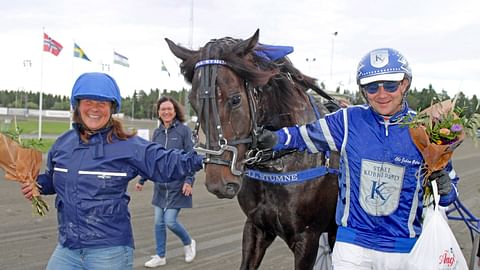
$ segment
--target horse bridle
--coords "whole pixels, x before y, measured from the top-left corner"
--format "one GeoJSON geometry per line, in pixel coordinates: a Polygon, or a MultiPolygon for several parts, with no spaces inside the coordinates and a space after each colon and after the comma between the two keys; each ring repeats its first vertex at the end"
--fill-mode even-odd
{"type": "Polygon", "coordinates": [[[236,167],[238,152],[236,145],[245,144],[249,144],[256,147],[257,140],[256,109],[253,93],[254,89],[245,81],[245,86],[248,97],[248,102],[251,118],[251,123],[252,131],[248,137],[232,141],[228,141],[224,136],[217,105],[216,90],[216,85],[218,65],[229,67],[226,61],[218,59],[207,59],[197,62],[194,68],[194,72],[200,72],[204,74],[200,78],[200,84],[197,90],[197,100],[199,105],[198,112],[198,119],[193,130],[194,150],[198,152],[206,155],[205,163],[229,166],[232,174],[236,176],[242,175],[242,171],[238,170],[236,167]],[[208,124],[210,119],[210,105],[212,110],[215,127],[216,128],[219,150],[213,150],[210,140],[210,125],[208,124]],[[200,128],[200,120],[204,113],[206,126],[204,129],[206,140],[206,144],[202,145],[199,141],[198,133],[200,128]],[[232,152],[232,159],[229,161],[219,157],[226,151],[232,152]]]}

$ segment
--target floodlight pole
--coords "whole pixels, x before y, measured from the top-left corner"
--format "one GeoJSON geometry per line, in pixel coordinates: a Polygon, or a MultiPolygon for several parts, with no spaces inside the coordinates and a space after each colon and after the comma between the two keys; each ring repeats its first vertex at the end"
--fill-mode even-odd
{"type": "Polygon", "coordinates": [[[316,58],[306,58],[306,62],[308,63],[308,75],[312,76],[311,71],[311,67],[312,63],[316,61],[316,58]]]}
{"type": "MultiPolygon", "coordinates": [[[[23,65],[25,69],[25,82],[28,82],[29,80],[29,69],[30,69],[32,65],[32,61],[28,59],[24,60],[23,61],[23,65]]],[[[25,97],[25,109],[26,109],[25,113],[28,114],[27,111],[28,107],[27,106],[27,100],[25,97]]],[[[24,88],[25,92],[28,87],[25,86],[27,85],[23,85],[23,90],[24,88]]],[[[24,91],[25,96],[26,98],[26,94],[24,91]]]]}
{"type": "Polygon", "coordinates": [[[333,81],[333,65],[334,51],[334,47],[335,37],[338,35],[338,31],[336,31],[332,33],[332,40],[331,51],[331,55],[330,72],[330,81],[333,81]]]}

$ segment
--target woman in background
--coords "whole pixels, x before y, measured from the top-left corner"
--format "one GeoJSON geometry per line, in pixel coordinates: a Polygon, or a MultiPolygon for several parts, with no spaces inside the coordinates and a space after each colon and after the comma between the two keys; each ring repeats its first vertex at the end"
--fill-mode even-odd
{"type": "MultiPolygon", "coordinates": [[[[183,225],[178,222],[177,218],[179,213],[182,208],[192,208],[192,188],[194,180],[194,176],[189,176],[182,179],[166,183],[155,183],[152,203],[154,207],[154,228],[156,243],[156,255],[152,256],[152,259],[145,263],[145,267],[151,268],[161,266],[166,264],[166,228],[170,229],[174,234],[178,236],[184,245],[185,257],[185,262],[192,262],[196,255],[196,242],[190,236],[183,225]]],[[[167,149],[180,149],[190,153],[193,149],[192,135],[189,127],[183,124],[186,119],[183,109],[176,100],[167,96],[162,96],[157,103],[157,111],[160,124],[153,134],[152,141],[160,144],[167,149]]],[[[148,179],[142,178],[136,185],[136,190],[141,191],[145,182],[148,179]]]]}

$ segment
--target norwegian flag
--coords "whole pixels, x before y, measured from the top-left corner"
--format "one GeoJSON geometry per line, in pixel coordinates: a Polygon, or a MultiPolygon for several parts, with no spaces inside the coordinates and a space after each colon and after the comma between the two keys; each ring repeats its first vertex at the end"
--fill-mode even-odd
{"type": "Polygon", "coordinates": [[[43,51],[47,52],[51,52],[53,55],[58,56],[59,52],[60,53],[63,48],[63,46],[58,42],[54,40],[49,36],[45,33],[44,34],[44,40],[43,51]]]}

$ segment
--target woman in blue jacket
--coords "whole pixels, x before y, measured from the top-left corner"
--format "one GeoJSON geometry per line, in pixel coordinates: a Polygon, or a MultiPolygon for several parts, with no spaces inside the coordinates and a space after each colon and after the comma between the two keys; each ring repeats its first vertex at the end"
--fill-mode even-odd
{"type": "MultiPolygon", "coordinates": [[[[167,150],[161,146],[124,131],[121,122],[111,116],[120,111],[121,97],[119,89],[114,79],[105,73],[84,73],[75,81],[71,96],[71,104],[73,108],[73,128],[59,137],[49,151],[46,171],[37,178],[41,194],[56,194],[55,204],[58,222],[58,244],[47,265],[47,270],[68,269],[116,269],[120,270],[133,268],[133,252],[134,244],[130,214],[128,208],[130,197],[126,192],[129,181],[139,175],[156,182],[177,181],[193,175],[202,168],[202,157],[193,152],[186,153],[180,150],[167,150]]],[[[32,198],[32,190],[28,185],[22,185],[22,191],[27,200],[32,198]]]]}
{"type": "MultiPolygon", "coordinates": [[[[166,264],[166,227],[179,237],[184,246],[185,256],[185,262],[192,262],[196,254],[196,242],[190,236],[183,225],[176,220],[181,208],[192,208],[192,188],[194,180],[193,176],[188,177],[174,181],[162,183],[155,182],[152,203],[154,207],[154,228],[156,243],[156,255],[152,256],[151,260],[147,261],[144,266],[151,268],[166,264]]],[[[164,96],[157,101],[157,111],[160,122],[159,128],[155,129],[152,139],[152,141],[158,143],[167,149],[181,149],[187,152],[191,152],[193,148],[192,136],[190,128],[184,124],[186,117],[181,107],[176,100],[170,97],[164,96]]],[[[142,177],[136,185],[138,191],[142,190],[146,179],[142,177]]]]}

